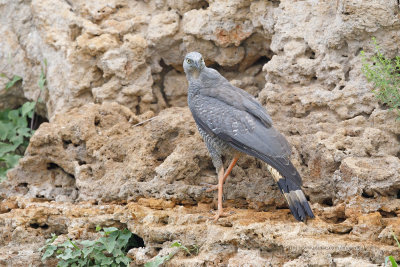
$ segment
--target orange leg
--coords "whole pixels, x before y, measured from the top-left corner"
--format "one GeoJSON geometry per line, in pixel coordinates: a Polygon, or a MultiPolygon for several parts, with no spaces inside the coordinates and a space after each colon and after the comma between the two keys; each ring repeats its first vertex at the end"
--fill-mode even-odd
{"type": "Polygon", "coordinates": [[[223,208],[222,203],[223,191],[224,173],[224,169],[222,166],[220,170],[218,173],[218,209],[216,214],[214,218],[215,222],[222,214],[223,216],[223,208]]]}
{"type": "MultiPolygon", "coordinates": [[[[226,171],[223,177],[223,183],[222,181],[223,185],[227,179],[233,168],[237,162],[239,158],[239,155],[235,155],[226,171]]],[[[218,186],[219,185],[209,185],[209,189],[206,190],[206,192],[210,192],[219,189],[218,186]]]]}
{"type": "Polygon", "coordinates": [[[224,175],[223,182],[224,184],[226,180],[231,172],[233,168],[237,162],[239,158],[239,156],[237,155],[235,155],[230,164],[225,174],[224,175]]]}

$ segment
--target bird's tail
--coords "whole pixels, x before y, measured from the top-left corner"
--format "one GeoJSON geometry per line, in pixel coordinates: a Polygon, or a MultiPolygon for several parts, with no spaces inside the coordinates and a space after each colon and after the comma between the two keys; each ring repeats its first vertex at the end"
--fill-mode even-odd
{"type": "Polygon", "coordinates": [[[292,213],[296,220],[301,221],[305,221],[307,216],[314,219],[314,215],[304,194],[300,186],[295,183],[289,179],[285,179],[278,171],[269,165],[267,165],[268,170],[272,175],[274,179],[278,184],[281,191],[285,197],[292,213]]]}

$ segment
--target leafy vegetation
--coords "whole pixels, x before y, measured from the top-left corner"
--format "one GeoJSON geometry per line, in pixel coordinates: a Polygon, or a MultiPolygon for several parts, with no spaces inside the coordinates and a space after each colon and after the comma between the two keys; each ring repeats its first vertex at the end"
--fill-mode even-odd
{"type": "Polygon", "coordinates": [[[364,51],[361,51],[362,61],[362,71],[366,77],[368,81],[373,83],[375,89],[373,91],[378,99],[384,104],[388,106],[390,109],[395,110],[398,114],[398,119],[400,119],[400,57],[396,55],[395,59],[388,59],[383,55],[379,46],[375,38],[372,38],[372,41],[375,47],[375,54],[371,58],[367,58],[364,51]]]}
{"type": "Polygon", "coordinates": [[[24,152],[29,143],[29,140],[33,133],[33,130],[28,125],[28,118],[32,119],[36,102],[26,102],[23,106],[18,109],[12,110],[7,109],[7,110],[0,111],[0,182],[6,178],[7,171],[16,165],[24,152]]]}
{"type": "Polygon", "coordinates": [[[4,73],[0,73],[0,77],[7,78],[9,81],[6,83],[5,88],[6,91],[13,86],[19,81],[23,78],[17,75],[14,75],[10,80],[4,73]]]}
{"type": "MultiPolygon", "coordinates": [[[[388,263],[390,260],[392,267],[398,267],[398,265],[393,256],[387,256],[385,259],[385,266],[388,266],[388,263]]],[[[393,233],[392,232],[393,238],[394,238],[396,242],[398,247],[400,248],[400,243],[395,234],[393,233]]]]}
{"type": "Polygon", "coordinates": [[[148,262],[143,266],[148,267],[157,267],[161,265],[171,259],[178,251],[182,250],[186,252],[187,254],[192,255],[192,253],[197,254],[198,254],[198,247],[194,245],[189,249],[181,244],[180,242],[175,242],[170,246],[179,248],[179,250],[169,253],[168,255],[162,256],[159,255],[155,257],[153,261],[148,262]]]}
{"type": "Polygon", "coordinates": [[[68,240],[61,244],[56,245],[54,242],[57,238],[56,234],[52,234],[52,238],[46,240],[46,244],[39,250],[44,252],[42,257],[42,261],[54,256],[59,259],[57,267],[78,266],[129,266],[130,260],[126,255],[130,247],[137,247],[137,245],[132,237],[134,235],[127,229],[122,230],[112,227],[102,229],[99,226],[95,229],[103,236],[95,240],[87,240],[75,242],[68,240]]]}
{"type": "MultiPolygon", "coordinates": [[[[18,161],[24,153],[27,146],[28,146],[30,137],[33,135],[33,128],[36,103],[41,101],[40,96],[45,89],[47,80],[46,76],[47,60],[45,59],[43,63],[45,65],[41,69],[41,73],[39,77],[38,84],[40,92],[35,102],[27,102],[20,108],[12,110],[8,109],[0,111],[0,183],[6,179],[6,175],[8,171],[17,165],[18,161]],[[28,128],[28,121],[30,118],[31,124],[28,128]]],[[[8,79],[8,81],[5,86],[6,91],[15,85],[19,81],[23,78],[15,74],[11,79],[5,73],[0,73],[0,77],[8,79]]]]}

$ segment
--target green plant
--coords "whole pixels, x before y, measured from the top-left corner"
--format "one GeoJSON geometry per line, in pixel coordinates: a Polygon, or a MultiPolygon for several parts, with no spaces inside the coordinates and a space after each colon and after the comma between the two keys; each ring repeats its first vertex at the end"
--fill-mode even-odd
{"type": "Polygon", "coordinates": [[[18,76],[19,75],[14,75],[11,79],[7,77],[4,73],[0,73],[0,77],[7,78],[9,81],[6,83],[5,88],[6,91],[17,83],[18,81],[22,80],[22,77],[18,76]]]}
{"type": "Polygon", "coordinates": [[[386,104],[390,109],[395,110],[398,114],[398,119],[400,119],[400,57],[396,55],[395,59],[388,59],[383,55],[379,46],[375,38],[371,38],[375,48],[375,54],[371,58],[367,58],[364,51],[361,51],[362,61],[362,72],[366,77],[368,81],[373,83],[375,89],[373,91],[378,99],[384,104],[386,104]]]}
{"type": "Polygon", "coordinates": [[[95,228],[103,236],[95,240],[86,240],[73,242],[69,239],[61,244],[55,245],[54,242],[57,237],[54,233],[51,239],[46,240],[46,244],[40,250],[40,251],[44,250],[42,261],[53,256],[59,259],[57,267],[78,266],[129,266],[130,260],[126,255],[128,249],[135,246],[135,242],[130,231],[126,229],[120,230],[114,227],[104,228],[102,231],[100,226],[95,228]]]}
{"type": "MultiPolygon", "coordinates": [[[[385,267],[387,266],[389,265],[387,265],[390,260],[390,263],[391,261],[392,267],[398,267],[398,265],[393,256],[387,256],[385,259],[385,267]]],[[[394,233],[392,233],[392,235],[395,240],[397,244],[398,248],[400,248],[400,243],[399,241],[394,233]]]]}
{"type": "MultiPolygon", "coordinates": [[[[35,110],[37,102],[42,102],[40,96],[45,89],[47,80],[46,78],[47,60],[44,58],[43,66],[39,77],[38,84],[40,91],[36,101],[32,102],[26,102],[23,106],[18,109],[13,110],[7,109],[0,112],[0,182],[5,181],[7,172],[16,165],[28,146],[30,137],[33,135],[33,128],[35,117],[35,110]],[[32,124],[28,127],[28,117],[32,124]]],[[[8,79],[8,81],[5,86],[6,91],[15,85],[19,81],[23,78],[15,74],[11,79],[5,73],[0,73],[0,77],[8,79]]]]}
{"type": "Polygon", "coordinates": [[[37,99],[37,102],[43,102],[43,101],[40,96],[41,96],[42,92],[46,89],[47,78],[46,77],[47,61],[45,58],[43,62],[44,68],[42,65],[41,69],[41,73],[39,77],[38,83],[39,89],[40,87],[40,92],[37,99]]]}
{"type": "Polygon", "coordinates": [[[198,247],[195,245],[194,245],[189,249],[185,246],[184,246],[179,242],[175,242],[170,246],[179,248],[179,250],[177,250],[168,254],[169,255],[162,256],[158,255],[153,259],[155,260],[145,263],[144,267],[157,267],[161,265],[171,259],[178,251],[182,250],[186,252],[187,254],[192,255],[192,253],[197,254],[198,254],[198,247]]]}
{"type": "Polygon", "coordinates": [[[7,171],[16,165],[24,152],[29,143],[29,138],[32,136],[33,132],[28,126],[28,118],[32,119],[34,110],[36,103],[34,102],[27,102],[21,107],[14,110],[6,110],[0,111],[0,182],[6,178],[7,171]]]}

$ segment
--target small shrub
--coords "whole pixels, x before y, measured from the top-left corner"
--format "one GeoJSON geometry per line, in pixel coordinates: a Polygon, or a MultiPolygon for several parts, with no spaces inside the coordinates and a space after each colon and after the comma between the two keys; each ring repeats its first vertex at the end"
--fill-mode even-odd
{"type": "Polygon", "coordinates": [[[53,244],[57,237],[54,233],[51,239],[46,240],[46,244],[39,250],[44,252],[42,257],[42,261],[54,256],[59,259],[57,267],[77,266],[109,266],[113,267],[122,266],[129,266],[130,260],[126,255],[128,249],[132,246],[132,233],[126,229],[122,230],[122,231],[114,227],[104,228],[102,231],[100,227],[95,228],[103,236],[95,240],[87,240],[74,242],[69,239],[63,243],[57,245],[53,244]]]}
{"type": "Polygon", "coordinates": [[[378,99],[384,104],[388,106],[390,109],[395,110],[398,114],[398,119],[400,119],[400,57],[396,55],[395,59],[388,59],[383,55],[379,46],[375,38],[372,38],[372,41],[375,47],[375,54],[371,58],[367,58],[364,51],[361,51],[362,61],[362,72],[366,77],[368,81],[373,83],[375,89],[373,91],[378,99]]]}
{"type": "Polygon", "coordinates": [[[17,164],[19,159],[20,159],[29,143],[29,140],[33,133],[33,131],[28,125],[28,118],[32,119],[36,102],[26,102],[23,106],[18,109],[12,110],[7,109],[7,110],[0,111],[0,182],[6,178],[6,172],[17,164]]]}

